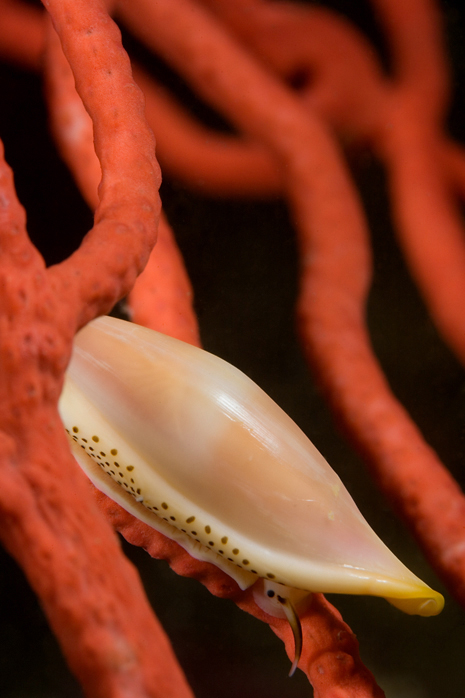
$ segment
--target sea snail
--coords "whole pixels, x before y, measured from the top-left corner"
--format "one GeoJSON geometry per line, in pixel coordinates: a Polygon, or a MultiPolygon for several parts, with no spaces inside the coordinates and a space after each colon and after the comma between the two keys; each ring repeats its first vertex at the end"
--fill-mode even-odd
{"type": "Polygon", "coordinates": [[[255,602],[271,615],[288,618],[294,631],[296,655],[292,671],[298,663],[300,648],[299,604],[313,592],[379,595],[407,613],[428,616],[440,613],[444,599],[408,570],[390,551],[367,524],[340,479],[301,430],[254,382],[228,363],[207,352],[151,330],[106,316],[91,322],[77,334],[59,408],[76,459],[95,486],[141,520],[181,544],[193,557],[214,563],[237,581],[242,589],[254,585],[255,602]]]}

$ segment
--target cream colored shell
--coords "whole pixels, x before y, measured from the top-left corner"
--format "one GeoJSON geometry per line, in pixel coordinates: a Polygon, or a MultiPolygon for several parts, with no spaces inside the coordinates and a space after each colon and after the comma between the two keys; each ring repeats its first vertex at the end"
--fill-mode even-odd
{"type": "Polygon", "coordinates": [[[367,524],[339,478],[296,424],[253,382],[233,366],[204,351],[131,323],[107,317],[95,320],[78,333],[59,408],[77,460],[95,485],[140,519],[174,539],[196,557],[214,562],[246,588],[262,577],[298,590],[383,596],[407,613],[431,615],[441,612],[444,599],[411,573],[386,547],[367,524]]]}

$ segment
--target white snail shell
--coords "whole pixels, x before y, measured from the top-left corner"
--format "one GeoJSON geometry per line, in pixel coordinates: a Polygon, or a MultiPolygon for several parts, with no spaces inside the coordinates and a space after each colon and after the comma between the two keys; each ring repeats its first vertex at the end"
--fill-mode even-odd
{"type": "Polygon", "coordinates": [[[253,382],[230,364],[200,349],[131,323],[107,317],[90,322],[77,336],[60,403],[60,412],[71,441],[75,458],[95,485],[135,516],[181,544],[193,557],[213,562],[245,588],[263,579],[256,586],[256,600],[272,615],[284,615],[273,597],[272,589],[296,603],[310,592],[379,595],[409,614],[434,615],[442,611],[443,598],[408,570],[389,550],[367,524],[340,479],[297,425],[253,382]]]}

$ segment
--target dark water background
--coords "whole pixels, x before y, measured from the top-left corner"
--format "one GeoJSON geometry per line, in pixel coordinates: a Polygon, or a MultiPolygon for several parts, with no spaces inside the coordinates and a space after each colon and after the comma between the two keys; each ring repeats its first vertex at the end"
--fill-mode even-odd
{"type": "MultiPolygon", "coordinates": [[[[223,202],[193,195],[174,182],[164,181],[162,192],[163,202],[184,253],[193,284],[205,347],[238,366],[262,386],[304,429],[340,475],[371,525],[392,550],[416,573],[435,588],[444,591],[408,533],[395,518],[384,500],[371,483],[363,465],[339,434],[303,362],[295,335],[294,304],[297,290],[296,255],[293,230],[282,202],[223,202]]],[[[369,302],[369,319],[374,347],[394,390],[419,425],[426,438],[463,486],[465,478],[465,372],[440,340],[403,263],[393,237],[383,170],[368,154],[359,154],[352,163],[354,175],[360,185],[371,227],[375,257],[375,278],[369,302]]],[[[125,552],[139,568],[149,599],[168,633],[197,698],[232,697],[303,698],[312,695],[303,673],[287,679],[289,663],[282,646],[267,627],[236,608],[231,602],[215,599],[198,582],[177,577],[164,562],[154,561],[142,551],[123,543],[125,552]]],[[[93,220],[49,139],[40,78],[9,66],[0,65],[0,134],[5,142],[7,160],[14,169],[19,197],[27,209],[29,233],[50,265],[69,255],[93,220]]],[[[362,657],[390,698],[461,698],[465,693],[465,614],[446,593],[446,610],[434,619],[410,618],[387,605],[383,600],[360,597],[332,598],[360,640],[362,657]]],[[[7,554],[0,551],[0,698],[78,698],[82,692],[69,672],[41,610],[22,573],[7,554]]],[[[465,141],[465,15],[458,2],[443,2],[456,86],[449,127],[459,140],[465,141]]],[[[366,4],[341,0],[330,4],[354,19],[370,36],[379,41],[379,32],[366,4]]]]}

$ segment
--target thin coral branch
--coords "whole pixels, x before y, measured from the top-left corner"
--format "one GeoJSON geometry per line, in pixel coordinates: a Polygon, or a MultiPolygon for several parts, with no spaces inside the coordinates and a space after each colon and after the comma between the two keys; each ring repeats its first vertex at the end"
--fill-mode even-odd
{"type": "Polygon", "coordinates": [[[63,52],[59,38],[49,19],[42,24],[46,38],[44,56],[44,78],[49,106],[50,124],[62,158],[79,179],[79,186],[83,196],[92,210],[96,209],[99,203],[98,187],[102,178],[102,169],[94,147],[94,135],[93,122],[76,90],[74,75],[63,52]],[[76,163],[73,158],[80,158],[76,163]]]}
{"type": "Polygon", "coordinates": [[[160,205],[156,195],[160,181],[159,169],[155,159],[153,135],[145,122],[143,97],[132,79],[129,61],[122,47],[119,31],[107,14],[103,4],[90,5],[84,1],[75,3],[72,16],[66,4],[51,0],[46,3],[62,42],[64,53],[72,64],[78,92],[93,121],[95,150],[102,166],[102,179],[99,190],[100,203],[95,213],[95,225],[76,252],[52,272],[63,293],[70,295],[76,294],[86,303],[81,306],[78,321],[78,327],[99,313],[108,311],[118,298],[127,293],[147,261],[150,250],[155,241],[155,234],[160,205]],[[118,247],[112,245],[114,237],[118,237],[118,247]]]}
{"type": "Polygon", "coordinates": [[[3,60],[8,60],[30,69],[37,69],[39,59],[44,47],[43,18],[44,13],[38,8],[23,2],[17,2],[13,0],[1,0],[0,7],[2,18],[0,25],[0,55],[3,60]]]}
{"type": "Polygon", "coordinates": [[[418,106],[434,120],[441,120],[449,100],[450,82],[445,50],[442,17],[437,4],[432,0],[414,0],[406,5],[399,0],[372,0],[372,4],[379,17],[390,50],[394,76],[397,87],[401,89],[405,97],[419,100],[418,106]]]}
{"type": "Polygon", "coordinates": [[[136,81],[143,91],[146,99],[146,115],[155,135],[157,143],[157,155],[164,172],[185,182],[199,191],[221,196],[243,196],[256,197],[277,195],[282,189],[282,178],[268,151],[256,143],[236,135],[221,134],[202,125],[177,103],[167,90],[160,85],[142,69],[135,64],[133,68],[136,81]]]}
{"type": "Polygon", "coordinates": [[[397,223],[399,240],[413,275],[422,291],[430,312],[438,329],[461,362],[465,364],[465,330],[461,320],[464,311],[465,285],[465,247],[462,222],[454,183],[451,187],[448,173],[443,166],[447,144],[424,120],[424,113],[403,104],[391,112],[393,128],[382,148],[389,170],[389,182],[393,203],[394,216],[397,223]]]}
{"type": "Polygon", "coordinates": [[[350,436],[366,456],[382,489],[406,519],[420,542],[426,555],[460,601],[465,602],[464,588],[465,561],[462,544],[465,521],[465,499],[459,488],[393,395],[372,352],[364,321],[364,296],[352,281],[358,275],[367,276],[367,263],[362,261],[367,254],[366,242],[347,227],[333,230],[331,238],[315,228],[307,238],[301,235],[301,255],[308,260],[304,268],[299,303],[299,314],[304,346],[331,403],[350,436]],[[336,257],[335,250],[346,252],[336,257]]]}
{"type": "Polygon", "coordinates": [[[193,293],[181,254],[172,231],[163,214],[160,220],[157,245],[152,252],[148,263],[144,271],[138,278],[128,298],[128,303],[134,323],[145,326],[194,345],[200,346],[198,323],[192,306],[193,300],[193,293]]]}
{"type": "MultiPolygon", "coordinates": [[[[129,304],[135,322],[198,345],[199,341],[197,322],[192,310],[192,290],[172,232],[166,220],[162,216],[157,245],[152,252],[144,272],[137,280],[129,296],[129,304]]],[[[98,205],[98,187],[101,176],[101,168],[93,146],[93,125],[75,88],[73,74],[64,55],[56,33],[50,25],[46,50],[45,77],[47,81],[50,115],[56,141],[61,149],[61,153],[75,177],[82,193],[91,208],[95,209],[98,205]]]]}

